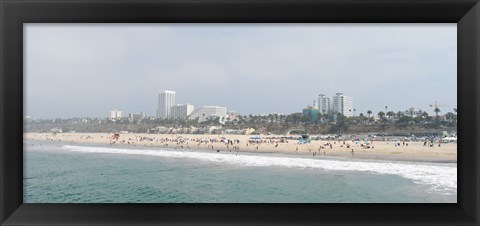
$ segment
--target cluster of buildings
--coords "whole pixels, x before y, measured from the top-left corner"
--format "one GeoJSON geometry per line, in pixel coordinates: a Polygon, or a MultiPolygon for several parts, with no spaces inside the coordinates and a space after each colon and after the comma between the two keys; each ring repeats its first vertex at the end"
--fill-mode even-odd
{"type": "MultiPolygon", "coordinates": [[[[204,106],[196,108],[191,104],[176,104],[176,91],[164,90],[158,94],[158,102],[156,118],[159,119],[194,120],[198,119],[199,122],[203,122],[213,118],[220,118],[221,121],[228,117],[234,117],[239,114],[235,112],[227,112],[227,107],[215,106],[204,106]]],[[[329,97],[323,94],[318,95],[318,105],[314,100],[314,105],[303,109],[303,115],[311,115],[312,121],[316,122],[319,118],[319,114],[340,113],[345,116],[349,117],[354,115],[353,102],[353,98],[342,93],[337,93],[335,96],[329,97]]],[[[146,118],[145,113],[142,112],[138,113],[129,114],[128,118],[130,122],[136,121],[140,121],[146,118]]],[[[114,121],[118,119],[122,118],[122,111],[116,109],[109,111],[109,119],[114,121]]]]}
{"type": "MultiPolygon", "coordinates": [[[[159,119],[195,120],[198,119],[200,123],[206,121],[212,118],[220,118],[220,120],[224,120],[228,115],[233,117],[239,114],[235,112],[227,112],[227,107],[215,106],[204,106],[196,108],[191,104],[176,104],[176,91],[165,90],[160,92],[158,96],[158,100],[157,113],[156,118],[159,119]]],[[[128,115],[128,120],[131,122],[137,122],[142,120],[146,118],[144,111],[139,113],[132,113],[128,115]]],[[[109,111],[108,118],[113,121],[118,120],[122,118],[122,110],[114,109],[109,111]]]]}
{"type": "Polygon", "coordinates": [[[318,97],[318,105],[315,107],[318,107],[319,113],[323,114],[334,113],[339,113],[347,117],[349,117],[354,116],[353,99],[352,97],[344,95],[343,93],[336,93],[336,95],[331,97],[327,97],[327,96],[323,94],[319,94],[318,97]]]}
{"type": "MultiPolygon", "coordinates": [[[[307,107],[303,109],[303,116],[309,116],[312,122],[316,122],[320,120],[319,116],[320,114],[325,115],[334,113],[334,117],[338,112],[344,116],[349,117],[355,116],[355,110],[353,106],[353,98],[342,93],[337,93],[333,96],[327,96],[323,94],[318,94],[318,102],[314,101],[313,105],[307,107]]],[[[402,115],[413,117],[421,116],[425,112],[421,109],[412,107],[402,112],[402,115]]],[[[373,118],[378,119],[376,115],[372,115],[373,118]]]]}
{"type": "MultiPolygon", "coordinates": [[[[142,120],[146,118],[146,114],[143,112],[139,112],[141,113],[130,113],[128,116],[128,120],[131,122],[137,122],[142,120]]],[[[121,111],[117,109],[112,109],[114,110],[109,111],[108,117],[111,121],[115,121],[121,119],[122,117],[122,111],[121,111]]]]}
{"type": "Polygon", "coordinates": [[[184,119],[193,120],[198,119],[199,123],[200,122],[206,121],[211,118],[215,118],[219,117],[221,119],[227,117],[227,108],[219,106],[204,106],[197,108],[190,104],[176,104],[176,98],[175,100],[176,91],[163,90],[165,91],[159,93],[157,113],[157,119],[184,119]]]}
{"type": "MultiPolygon", "coordinates": [[[[164,90],[158,94],[158,102],[156,119],[163,119],[188,120],[194,120],[198,119],[198,122],[203,122],[213,118],[220,118],[220,123],[228,117],[232,118],[239,114],[235,112],[227,112],[227,107],[215,106],[204,106],[196,108],[191,104],[176,104],[176,91],[164,90]]],[[[333,96],[327,96],[323,94],[319,94],[317,100],[313,102],[313,105],[305,107],[302,112],[303,116],[308,116],[312,122],[316,122],[320,121],[320,115],[333,115],[334,119],[338,113],[346,117],[350,117],[355,116],[355,110],[353,106],[353,98],[342,93],[337,93],[333,96]]],[[[146,116],[144,112],[129,114],[128,117],[129,122],[140,121],[146,118],[146,116]]],[[[416,108],[410,108],[404,112],[404,115],[413,117],[423,115],[423,110],[416,108]]],[[[122,118],[122,111],[116,109],[109,111],[109,119],[114,121],[118,119],[122,118]]]]}
{"type": "Polygon", "coordinates": [[[330,97],[323,94],[318,94],[318,102],[314,101],[313,105],[306,108],[304,108],[302,112],[304,116],[309,116],[312,122],[318,122],[320,114],[324,115],[329,114],[335,114],[339,113],[347,117],[354,116],[355,110],[353,107],[353,97],[347,96],[342,93],[336,93],[336,95],[330,97]]]}

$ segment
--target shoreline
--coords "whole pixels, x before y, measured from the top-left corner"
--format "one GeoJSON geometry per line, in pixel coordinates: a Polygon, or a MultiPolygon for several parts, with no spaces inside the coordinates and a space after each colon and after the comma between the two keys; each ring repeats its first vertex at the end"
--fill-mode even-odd
{"type": "Polygon", "coordinates": [[[283,143],[278,140],[272,139],[262,139],[262,143],[249,143],[249,135],[213,135],[173,134],[121,134],[117,139],[113,138],[113,134],[101,133],[61,133],[57,134],[47,133],[24,133],[24,141],[45,141],[54,143],[75,144],[90,144],[108,147],[139,148],[149,147],[153,148],[182,149],[192,151],[198,150],[218,152],[259,153],[266,154],[270,153],[289,154],[296,156],[323,157],[336,157],[346,159],[351,159],[382,160],[408,162],[453,163],[457,163],[457,143],[445,143],[440,146],[434,145],[435,147],[423,146],[423,142],[406,142],[404,145],[401,141],[398,146],[392,141],[374,141],[369,144],[373,147],[368,149],[362,146],[362,142],[349,140],[341,141],[312,140],[309,144],[300,144],[295,140],[289,140],[283,143]],[[226,139],[221,140],[222,137],[226,139]]]}

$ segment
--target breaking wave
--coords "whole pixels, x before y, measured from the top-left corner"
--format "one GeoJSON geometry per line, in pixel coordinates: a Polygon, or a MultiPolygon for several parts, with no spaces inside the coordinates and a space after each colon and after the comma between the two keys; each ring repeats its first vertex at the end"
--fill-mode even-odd
{"type": "Polygon", "coordinates": [[[350,160],[319,159],[292,157],[269,156],[225,153],[210,153],[195,151],[137,149],[128,149],[97,147],[91,147],[64,145],[61,149],[67,151],[90,153],[101,153],[131,155],[144,155],[161,157],[166,158],[183,158],[194,159],[223,164],[258,167],[269,167],[274,166],[279,167],[302,168],[314,168],[326,170],[368,172],[378,174],[385,174],[396,175],[410,179],[415,183],[429,185],[433,191],[445,194],[457,194],[457,169],[456,164],[441,164],[402,162],[374,161],[350,160]]]}

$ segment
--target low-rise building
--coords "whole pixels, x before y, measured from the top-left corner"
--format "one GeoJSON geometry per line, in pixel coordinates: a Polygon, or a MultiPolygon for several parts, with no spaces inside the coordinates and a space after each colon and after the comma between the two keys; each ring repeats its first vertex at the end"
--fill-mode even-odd
{"type": "Polygon", "coordinates": [[[139,112],[141,113],[133,113],[129,114],[129,122],[138,122],[144,120],[146,116],[144,112],[139,112]]]}
{"type": "Polygon", "coordinates": [[[186,119],[194,110],[194,106],[190,104],[180,104],[172,106],[170,111],[173,119],[186,119]]]}
{"type": "Polygon", "coordinates": [[[422,115],[424,111],[420,110],[422,109],[412,107],[410,108],[409,109],[405,111],[405,116],[415,117],[418,116],[422,116],[422,115]]]}
{"type": "Polygon", "coordinates": [[[203,107],[193,110],[193,111],[188,118],[188,119],[193,120],[198,119],[199,122],[203,122],[208,120],[209,118],[216,117],[223,117],[227,116],[227,109],[226,107],[214,106],[203,106],[203,107]]]}
{"type": "Polygon", "coordinates": [[[55,133],[61,133],[64,131],[60,128],[55,127],[55,128],[50,129],[50,132],[55,133]]]}

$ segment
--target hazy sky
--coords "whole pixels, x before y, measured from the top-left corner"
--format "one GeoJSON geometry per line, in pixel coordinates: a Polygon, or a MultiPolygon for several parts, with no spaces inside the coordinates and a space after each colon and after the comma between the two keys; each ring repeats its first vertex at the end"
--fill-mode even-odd
{"type": "Polygon", "coordinates": [[[388,109],[396,112],[416,107],[433,114],[433,109],[427,105],[437,102],[450,107],[441,107],[441,114],[453,111],[457,104],[457,46],[456,24],[223,24],[26,24],[24,28],[25,40],[25,114],[35,118],[106,117],[109,110],[116,108],[122,110],[125,115],[142,111],[152,116],[156,113],[158,93],[164,89],[176,91],[176,104],[189,103],[197,107],[205,105],[219,105],[243,114],[286,113],[300,112],[305,107],[312,104],[319,94],[334,95],[339,91],[352,98],[357,115],[371,110],[375,113],[388,109]]]}

